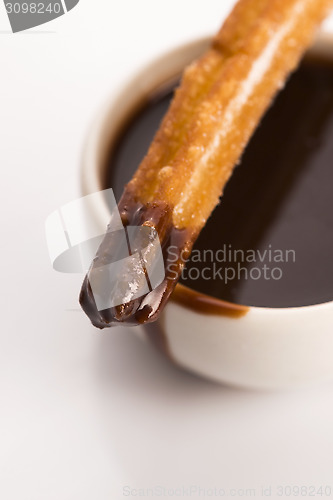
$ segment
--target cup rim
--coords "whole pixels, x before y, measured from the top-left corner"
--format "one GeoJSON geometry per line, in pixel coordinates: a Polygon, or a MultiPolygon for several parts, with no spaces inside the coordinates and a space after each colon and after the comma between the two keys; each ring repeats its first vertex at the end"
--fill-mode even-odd
{"type": "MultiPolygon", "coordinates": [[[[165,51],[132,75],[126,83],[116,88],[103,104],[97,113],[86,135],[82,155],[80,176],[81,180],[81,191],[83,196],[106,189],[103,184],[104,170],[106,156],[110,150],[112,139],[115,140],[119,131],[131,112],[133,112],[143,98],[155,91],[161,90],[166,87],[181,74],[185,66],[184,61],[185,57],[189,62],[200,55],[209,46],[212,39],[212,35],[208,35],[177,45],[169,50],[165,51]],[[130,95],[130,99],[125,108],[119,112],[119,117],[110,129],[111,119],[117,106],[126,98],[127,102],[130,95]],[[173,71],[166,71],[165,67],[173,59],[173,71]],[[155,78],[146,78],[153,74],[155,78]],[[137,93],[134,99],[132,92],[137,93]],[[159,73],[157,77],[156,73],[157,69],[159,73]],[[191,53],[192,57],[187,56],[191,53]]],[[[321,303],[300,306],[282,307],[251,306],[238,304],[213,297],[222,306],[237,306],[258,312],[293,313],[303,310],[320,310],[329,308],[333,309],[333,300],[321,303]]],[[[313,44],[307,52],[326,56],[333,59],[333,32],[321,30],[318,34],[313,44]]],[[[102,196],[90,206],[96,222],[101,226],[101,230],[105,230],[100,221],[108,220],[109,212],[107,205],[102,196]]],[[[175,286],[180,290],[193,289],[179,283],[175,286]]],[[[213,296],[194,290],[198,295],[211,298],[213,296]]]]}

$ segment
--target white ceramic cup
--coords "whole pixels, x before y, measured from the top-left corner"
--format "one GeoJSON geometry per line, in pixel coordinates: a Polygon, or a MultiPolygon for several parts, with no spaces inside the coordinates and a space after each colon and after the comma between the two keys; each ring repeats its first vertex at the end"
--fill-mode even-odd
{"type": "MultiPolygon", "coordinates": [[[[184,305],[184,301],[179,300],[185,290],[177,284],[177,292],[168,303],[155,326],[147,330],[147,337],[158,345],[176,364],[195,373],[222,383],[253,388],[276,388],[297,386],[312,381],[333,378],[333,302],[311,306],[284,308],[272,308],[250,307],[241,315],[230,315],[230,306],[214,298],[215,307],[205,311],[184,305]]],[[[90,131],[83,156],[82,187],[84,195],[105,189],[104,180],[106,176],[107,155],[121,128],[138,104],[155,90],[168,85],[180,75],[184,67],[203,53],[210,43],[207,37],[180,47],[162,56],[133,77],[129,84],[110,99],[103,108],[90,131]]],[[[311,50],[316,55],[324,54],[333,58],[333,37],[322,32],[311,50]]],[[[91,206],[92,213],[104,232],[103,222],[109,217],[107,207],[102,201],[91,206]]],[[[205,303],[205,296],[196,293],[197,304],[205,303]]]]}

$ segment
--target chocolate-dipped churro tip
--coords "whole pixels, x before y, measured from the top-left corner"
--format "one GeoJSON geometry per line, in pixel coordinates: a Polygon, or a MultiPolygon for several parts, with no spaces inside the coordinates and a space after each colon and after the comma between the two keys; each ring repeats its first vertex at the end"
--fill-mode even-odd
{"type": "Polygon", "coordinates": [[[136,325],[154,321],[172,292],[184,265],[184,257],[189,256],[191,247],[195,238],[188,229],[177,229],[173,226],[171,209],[165,202],[140,204],[124,194],[119,204],[120,215],[124,226],[124,233],[111,231],[106,233],[81,289],[80,304],[95,326],[99,328],[103,328],[123,323],[131,325],[136,325]]]}
{"type": "Polygon", "coordinates": [[[117,236],[113,233],[107,232],[83,284],[80,296],[80,303],[94,325],[101,328],[125,323],[131,325],[154,321],[166,303],[179,278],[186,260],[198,235],[220,199],[225,186],[253,133],[278,90],[283,86],[290,72],[295,69],[305,51],[311,43],[317,28],[332,7],[333,0],[239,0],[206,53],[186,69],[179,87],[146,156],[126,188],[118,206],[125,233],[117,236]]]}

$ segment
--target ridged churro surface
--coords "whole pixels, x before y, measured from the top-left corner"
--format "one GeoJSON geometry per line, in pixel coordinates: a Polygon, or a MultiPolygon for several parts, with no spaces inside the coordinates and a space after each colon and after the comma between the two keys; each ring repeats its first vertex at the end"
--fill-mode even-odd
{"type": "Polygon", "coordinates": [[[148,152],[129,186],[142,203],[161,199],[174,207],[173,222],[176,228],[190,227],[201,228],[218,202],[224,186],[258,123],[276,93],[283,85],[289,73],[294,70],[305,50],[312,41],[316,28],[332,4],[332,0],[241,0],[237,5],[214,40],[212,49],[185,71],[182,83],[148,152]]]}
{"type": "MultiPolygon", "coordinates": [[[[166,273],[163,283],[143,297],[104,311],[97,310],[89,283],[89,273],[84,282],[80,298],[82,306],[95,325],[102,328],[123,322],[134,324],[148,322],[155,320],[171,294],[183,267],[183,261],[179,259],[176,276],[174,264],[172,276],[168,272],[168,246],[176,241],[180,255],[189,254],[195,240],[220,198],[233,169],[238,162],[250,138],[278,90],[282,88],[288,76],[297,66],[303,54],[310,44],[320,23],[332,7],[333,0],[240,0],[214,39],[210,50],[185,70],[182,80],[169,109],[146,155],[133,178],[125,189],[119,208],[124,225],[152,225],[157,229],[163,249],[166,273]]],[[[108,233],[98,252],[90,273],[114,251],[108,233]]]]}

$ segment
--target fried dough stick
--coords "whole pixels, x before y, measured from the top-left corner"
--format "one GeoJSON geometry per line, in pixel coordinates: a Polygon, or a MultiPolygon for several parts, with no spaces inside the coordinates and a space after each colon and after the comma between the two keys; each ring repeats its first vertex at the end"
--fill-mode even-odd
{"type": "MultiPolygon", "coordinates": [[[[120,323],[137,324],[154,321],[164,306],[176,284],[194,243],[204,225],[217,204],[227,182],[253,133],[278,90],[282,88],[290,72],[296,68],[304,52],[311,43],[318,27],[333,6],[333,0],[240,0],[235,7],[214,39],[210,50],[185,70],[181,84],[160,127],[146,155],[133,178],[126,187],[119,204],[119,209],[124,225],[145,225],[154,227],[157,231],[163,248],[166,277],[159,286],[142,297],[98,312],[88,277],[113,253],[114,241],[107,232],[81,290],[80,301],[83,308],[95,326],[102,328],[120,323]],[[171,260],[169,248],[177,246],[178,261],[171,260]]],[[[119,283],[129,278],[125,271],[119,278],[119,283]]]]}

